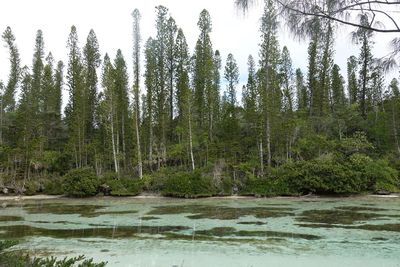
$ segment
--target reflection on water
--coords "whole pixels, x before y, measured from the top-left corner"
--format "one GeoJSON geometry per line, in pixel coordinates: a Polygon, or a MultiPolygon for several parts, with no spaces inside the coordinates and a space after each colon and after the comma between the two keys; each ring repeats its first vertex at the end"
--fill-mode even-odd
{"type": "Polygon", "coordinates": [[[109,266],[155,266],[159,267],[186,266],[200,267],[207,266],[325,266],[400,266],[400,199],[381,199],[364,197],[360,198],[330,199],[204,199],[196,200],[107,198],[78,200],[66,199],[41,201],[3,202],[0,211],[0,239],[22,239],[19,249],[27,249],[39,254],[53,254],[59,256],[82,254],[109,262],[109,266]]]}

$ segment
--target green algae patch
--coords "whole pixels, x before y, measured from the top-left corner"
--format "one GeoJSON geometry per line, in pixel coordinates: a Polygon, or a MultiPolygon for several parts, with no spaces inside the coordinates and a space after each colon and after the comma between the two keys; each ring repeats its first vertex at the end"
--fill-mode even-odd
{"type": "MultiPolygon", "coordinates": [[[[165,206],[157,206],[147,213],[147,215],[161,215],[178,214],[193,213],[197,213],[197,211],[202,210],[213,208],[213,206],[203,205],[167,205],[165,206]]],[[[214,208],[216,208],[215,205],[214,208]]]]}
{"type": "Polygon", "coordinates": [[[388,211],[388,209],[372,207],[364,206],[365,207],[359,206],[338,206],[340,207],[335,207],[335,209],[340,210],[356,212],[373,212],[388,211]]]}
{"type": "Polygon", "coordinates": [[[299,223],[294,225],[297,225],[295,226],[310,228],[345,228],[347,229],[348,227],[344,225],[324,224],[326,223],[299,223]]]}
{"type": "Polygon", "coordinates": [[[374,237],[376,238],[371,238],[371,241],[375,242],[378,241],[387,241],[390,239],[379,237],[374,237]]]}
{"type": "Polygon", "coordinates": [[[194,219],[211,219],[228,220],[232,220],[237,219],[244,216],[253,216],[257,218],[272,218],[290,216],[295,215],[288,211],[292,209],[282,208],[260,207],[243,208],[221,207],[213,207],[215,208],[210,208],[194,211],[195,214],[186,216],[187,218],[194,219]]]}
{"type": "Polygon", "coordinates": [[[236,224],[247,225],[264,225],[268,224],[266,222],[258,221],[242,221],[244,222],[239,222],[236,224]]]}
{"type": "Polygon", "coordinates": [[[400,232],[400,224],[383,224],[379,225],[367,224],[366,225],[362,225],[353,229],[358,229],[374,231],[385,231],[396,232],[400,232]]]}
{"type": "Polygon", "coordinates": [[[266,240],[276,242],[280,242],[284,241],[288,238],[304,239],[309,240],[317,240],[322,237],[315,235],[293,233],[287,232],[265,231],[251,231],[237,230],[232,227],[216,227],[208,230],[204,230],[196,231],[191,234],[178,233],[174,232],[168,232],[163,235],[160,239],[174,240],[199,241],[212,241],[235,242],[245,243],[254,242],[265,242],[266,240]]]}
{"type": "Polygon", "coordinates": [[[67,221],[49,221],[38,220],[34,221],[30,221],[30,222],[43,224],[55,224],[72,225],[80,225],[80,223],[67,221]]]}
{"type": "Polygon", "coordinates": [[[94,228],[72,229],[49,229],[24,225],[15,225],[13,226],[6,226],[0,227],[0,237],[14,238],[17,239],[34,236],[43,236],[57,238],[95,238],[93,237],[102,238],[129,238],[136,237],[140,234],[148,234],[153,235],[185,230],[190,228],[183,226],[139,226],[103,227],[94,228]]]}
{"type": "Polygon", "coordinates": [[[102,215],[116,215],[133,214],[139,212],[135,210],[111,210],[109,211],[104,209],[108,206],[100,205],[73,204],[53,203],[38,203],[36,204],[27,204],[22,206],[24,210],[31,214],[54,214],[58,215],[67,214],[76,214],[82,217],[89,217],[87,218],[96,217],[102,215]]]}
{"type": "Polygon", "coordinates": [[[23,217],[17,216],[0,216],[0,222],[4,222],[17,221],[23,221],[24,219],[23,217]]]}
{"type": "Polygon", "coordinates": [[[283,238],[271,237],[263,238],[263,239],[247,237],[248,238],[238,238],[234,236],[214,237],[214,236],[195,234],[190,234],[174,233],[168,232],[170,233],[166,233],[158,239],[164,240],[168,240],[191,241],[217,242],[229,243],[238,244],[236,243],[245,244],[259,245],[272,244],[276,245],[288,241],[283,238]]]}
{"type": "Polygon", "coordinates": [[[58,203],[39,203],[35,204],[28,204],[23,206],[24,210],[31,214],[78,214],[84,217],[90,216],[94,214],[97,210],[101,209],[106,208],[106,206],[100,205],[87,205],[81,204],[77,205],[58,203]]]}
{"type": "Polygon", "coordinates": [[[334,209],[332,210],[307,210],[302,212],[299,217],[296,218],[297,221],[302,222],[314,223],[329,224],[340,224],[349,225],[354,224],[361,221],[366,221],[383,218],[387,216],[385,215],[373,213],[359,212],[350,210],[334,209]]]}
{"type": "Polygon", "coordinates": [[[190,219],[209,219],[230,220],[237,219],[244,216],[253,216],[257,218],[271,218],[289,216],[295,215],[292,212],[293,209],[284,207],[252,207],[238,208],[223,206],[199,205],[177,205],[173,206],[160,206],[155,208],[147,214],[150,215],[177,214],[193,214],[185,216],[190,219]]]}
{"type": "Polygon", "coordinates": [[[145,216],[140,218],[140,219],[144,221],[155,220],[161,219],[159,217],[151,216],[145,216]]]}
{"type": "Polygon", "coordinates": [[[207,230],[202,230],[194,232],[198,235],[215,236],[220,237],[227,236],[231,236],[238,231],[233,227],[217,227],[207,230]]]}
{"type": "Polygon", "coordinates": [[[287,207],[293,205],[290,203],[258,203],[259,206],[268,207],[287,207]]]}
{"type": "Polygon", "coordinates": [[[311,228],[335,228],[354,229],[359,230],[378,231],[379,231],[400,232],[400,224],[367,224],[352,226],[354,225],[346,225],[326,224],[320,224],[316,223],[318,224],[296,224],[296,226],[311,228]]]}
{"type": "Polygon", "coordinates": [[[289,232],[269,231],[257,231],[241,230],[237,230],[232,227],[216,227],[209,230],[203,230],[194,232],[197,235],[209,236],[220,237],[233,236],[238,237],[242,237],[275,238],[293,238],[297,239],[297,238],[309,240],[314,240],[321,239],[321,237],[316,235],[306,234],[302,234],[289,232]]]}
{"type": "Polygon", "coordinates": [[[133,210],[123,210],[121,211],[97,211],[89,215],[89,217],[95,217],[101,215],[117,215],[134,214],[138,212],[139,211],[133,210]],[[91,216],[92,215],[94,216],[91,216]]]}
{"type": "Polygon", "coordinates": [[[162,235],[159,239],[166,240],[170,240],[191,241],[197,241],[218,242],[222,242],[245,243],[266,242],[263,240],[252,238],[247,238],[225,237],[223,238],[219,237],[215,237],[207,235],[194,234],[190,234],[174,233],[169,232],[162,235]]]}

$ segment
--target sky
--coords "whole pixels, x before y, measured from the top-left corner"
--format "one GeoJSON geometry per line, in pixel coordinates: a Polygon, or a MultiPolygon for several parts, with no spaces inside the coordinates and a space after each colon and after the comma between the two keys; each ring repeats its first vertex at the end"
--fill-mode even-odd
{"type": "MultiPolygon", "coordinates": [[[[155,6],[160,5],[166,6],[179,27],[183,30],[192,54],[199,32],[197,24],[199,14],[204,8],[208,10],[211,16],[213,30],[211,34],[213,48],[220,51],[224,66],[227,55],[232,52],[238,64],[240,75],[240,83],[238,87],[238,95],[239,99],[241,85],[246,83],[247,75],[247,59],[249,54],[253,55],[258,63],[258,55],[260,39],[259,27],[263,8],[261,4],[250,9],[246,15],[236,9],[234,5],[234,0],[117,0],[110,1],[102,0],[8,0],[2,2],[0,10],[0,31],[3,32],[7,26],[11,27],[16,37],[16,42],[21,56],[22,64],[31,67],[36,31],[40,28],[43,32],[46,54],[51,51],[56,61],[62,60],[67,64],[67,50],[66,45],[71,26],[75,25],[78,31],[80,44],[83,48],[90,29],[94,29],[98,39],[102,57],[106,52],[114,59],[117,49],[121,49],[128,64],[129,73],[132,77],[132,11],[137,7],[142,15],[141,25],[142,47],[149,36],[155,36],[155,6]]],[[[280,47],[287,46],[291,55],[294,68],[301,68],[305,74],[307,70],[307,42],[295,41],[282,22],[279,32],[280,47]]],[[[334,60],[341,68],[342,75],[346,76],[346,60],[351,55],[358,55],[358,46],[351,44],[350,34],[351,28],[341,27],[336,36],[334,60]]],[[[392,34],[379,34],[375,36],[374,54],[379,57],[386,55],[389,51],[388,42],[396,36],[392,34]]],[[[0,48],[0,80],[6,82],[9,70],[8,51],[3,42],[0,48]]],[[[387,78],[388,82],[396,74],[391,73],[387,78]]]]}

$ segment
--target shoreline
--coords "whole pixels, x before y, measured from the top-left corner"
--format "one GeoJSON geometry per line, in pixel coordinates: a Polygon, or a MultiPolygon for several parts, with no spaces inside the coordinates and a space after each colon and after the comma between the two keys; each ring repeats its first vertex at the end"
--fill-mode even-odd
{"type": "Polygon", "coordinates": [[[161,194],[140,194],[136,196],[116,197],[118,196],[98,196],[83,198],[71,198],[64,195],[35,195],[31,196],[17,195],[0,195],[0,201],[10,201],[39,200],[50,200],[63,199],[67,200],[86,199],[127,199],[173,199],[180,200],[201,199],[240,200],[263,199],[285,199],[300,200],[309,199],[309,200],[334,198],[338,199],[355,198],[361,198],[366,197],[387,199],[398,198],[400,197],[400,193],[394,193],[390,195],[365,194],[345,196],[329,196],[323,195],[301,196],[283,196],[267,197],[245,196],[236,195],[226,196],[219,196],[196,198],[183,198],[162,196],[161,194]]]}

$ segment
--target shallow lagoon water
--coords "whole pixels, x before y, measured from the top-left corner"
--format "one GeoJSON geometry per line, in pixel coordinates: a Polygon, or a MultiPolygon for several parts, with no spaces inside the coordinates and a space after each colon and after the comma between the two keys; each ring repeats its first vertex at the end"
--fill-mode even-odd
{"type": "Polygon", "coordinates": [[[84,254],[98,261],[108,261],[108,266],[163,267],[246,266],[322,266],[326,267],[341,266],[380,266],[385,267],[400,266],[400,198],[357,197],[359,198],[261,199],[204,199],[188,200],[163,198],[149,199],[123,198],[33,200],[17,202],[13,201],[3,201],[0,210],[0,239],[21,239],[18,249],[34,251],[37,255],[53,255],[60,256],[84,254]]]}

